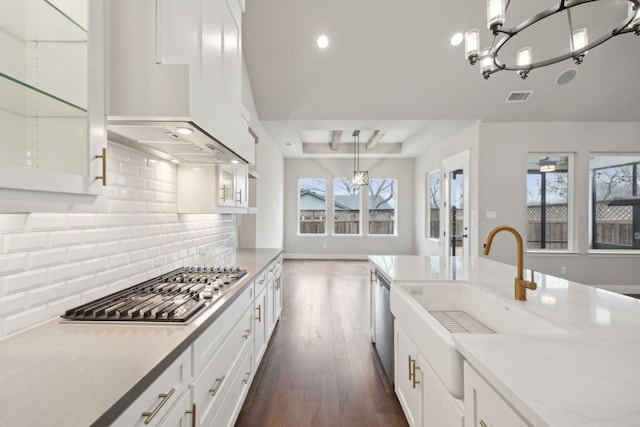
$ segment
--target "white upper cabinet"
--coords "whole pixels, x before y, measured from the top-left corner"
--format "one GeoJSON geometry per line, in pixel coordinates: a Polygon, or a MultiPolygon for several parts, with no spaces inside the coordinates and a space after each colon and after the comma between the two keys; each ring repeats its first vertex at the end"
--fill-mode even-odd
{"type": "Polygon", "coordinates": [[[229,148],[248,163],[253,163],[255,158],[254,142],[241,115],[241,72],[242,68],[241,31],[242,8],[237,0],[109,0],[109,43],[108,86],[109,99],[107,114],[110,120],[129,119],[165,121],[180,120],[190,122],[229,148]]]}
{"type": "Polygon", "coordinates": [[[0,211],[30,210],[56,210],[41,200],[57,197],[52,195],[45,197],[31,192],[61,193],[71,201],[72,195],[93,196],[103,195],[104,190],[103,180],[95,177],[104,176],[102,157],[106,144],[104,113],[104,45],[103,29],[104,5],[102,1],[60,0],[0,0],[0,118],[0,127],[4,130],[0,142],[0,211]]]}

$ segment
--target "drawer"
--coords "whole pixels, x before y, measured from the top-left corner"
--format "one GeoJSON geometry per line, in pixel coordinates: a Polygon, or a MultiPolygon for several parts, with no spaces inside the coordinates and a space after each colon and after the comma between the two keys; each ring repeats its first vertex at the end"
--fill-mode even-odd
{"type": "Polygon", "coordinates": [[[255,287],[255,295],[258,295],[261,291],[266,285],[268,279],[267,275],[268,269],[263,269],[260,273],[256,275],[254,279],[255,287]]]}
{"type": "Polygon", "coordinates": [[[248,350],[242,356],[241,361],[234,370],[233,377],[230,381],[229,385],[229,389],[217,412],[212,411],[211,417],[205,419],[202,425],[221,427],[232,427],[234,424],[241,409],[253,379],[253,361],[252,352],[248,350]]]}
{"type": "Polygon", "coordinates": [[[199,425],[210,425],[202,420],[210,418],[210,414],[217,412],[228,391],[231,387],[232,378],[242,356],[248,351],[252,353],[254,336],[252,331],[253,317],[253,310],[250,306],[242,316],[206,366],[200,376],[197,377],[193,384],[193,391],[194,401],[198,409],[198,415],[199,425]]]}
{"type": "Polygon", "coordinates": [[[116,427],[149,426],[155,426],[160,425],[162,420],[171,412],[172,408],[187,392],[188,385],[191,379],[191,351],[189,348],[163,372],[120,416],[112,425],[116,427]]]}
{"type": "MultiPolygon", "coordinates": [[[[194,353],[194,377],[198,377],[211,358],[221,347],[223,342],[237,323],[248,307],[252,306],[253,302],[253,287],[249,283],[242,292],[232,304],[208,327],[206,331],[196,339],[193,345],[194,353]]],[[[249,326],[247,329],[252,330],[249,326]]]]}

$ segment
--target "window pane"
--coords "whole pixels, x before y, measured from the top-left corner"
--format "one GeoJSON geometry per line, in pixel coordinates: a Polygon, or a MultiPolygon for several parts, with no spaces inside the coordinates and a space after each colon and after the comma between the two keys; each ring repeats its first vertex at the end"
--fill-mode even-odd
{"type": "Polygon", "coordinates": [[[429,217],[428,226],[428,237],[438,239],[440,230],[440,171],[432,171],[429,176],[429,202],[428,206],[429,212],[428,219],[429,217]]]}
{"type": "Polygon", "coordinates": [[[334,234],[347,234],[356,235],[360,234],[360,213],[361,201],[360,193],[361,186],[353,186],[351,178],[336,178],[334,181],[334,234]]]}
{"type": "Polygon", "coordinates": [[[638,204],[639,189],[640,155],[592,155],[590,162],[592,197],[591,215],[592,219],[592,248],[599,249],[640,249],[640,204],[638,204]]]}
{"type": "Polygon", "coordinates": [[[527,249],[568,249],[569,211],[569,159],[568,155],[553,153],[529,153],[528,158],[527,185],[527,215],[528,219],[527,236],[527,249]]]}
{"type": "Polygon", "coordinates": [[[396,235],[395,209],[396,205],[396,180],[389,178],[370,178],[368,187],[369,189],[368,204],[369,212],[369,235],[396,235]]]}
{"type": "Polygon", "coordinates": [[[299,234],[326,234],[326,179],[322,178],[299,178],[299,234]]]}

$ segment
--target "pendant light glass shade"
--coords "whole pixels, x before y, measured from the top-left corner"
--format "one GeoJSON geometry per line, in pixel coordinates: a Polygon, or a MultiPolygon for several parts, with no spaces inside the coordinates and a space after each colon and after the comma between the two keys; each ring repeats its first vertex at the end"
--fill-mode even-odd
{"type": "Polygon", "coordinates": [[[531,59],[531,48],[529,47],[525,47],[517,51],[517,65],[520,66],[526,66],[531,65],[532,60],[531,59]]]}
{"type": "Polygon", "coordinates": [[[487,28],[491,30],[495,35],[505,21],[505,17],[506,7],[505,0],[487,0],[487,28]]]}
{"type": "Polygon", "coordinates": [[[479,52],[479,29],[473,29],[466,32],[464,37],[465,43],[465,56],[466,60],[470,61],[473,65],[477,59],[479,52]]]}
{"type": "Polygon", "coordinates": [[[359,137],[360,131],[356,129],[353,133],[354,141],[354,170],[351,176],[352,185],[357,186],[368,186],[368,171],[359,171],[359,137]]]}
{"type": "Polygon", "coordinates": [[[483,76],[487,79],[492,71],[494,71],[495,67],[493,55],[493,50],[490,48],[486,48],[481,51],[480,58],[480,71],[483,76]]]}

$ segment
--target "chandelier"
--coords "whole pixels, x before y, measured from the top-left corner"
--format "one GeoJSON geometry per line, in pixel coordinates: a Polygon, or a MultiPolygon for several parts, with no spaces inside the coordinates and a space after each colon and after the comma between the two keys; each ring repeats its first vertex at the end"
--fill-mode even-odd
{"type": "Polygon", "coordinates": [[[522,79],[526,79],[531,70],[563,61],[572,57],[576,64],[581,64],[587,52],[615,36],[631,32],[640,35],[640,0],[626,0],[628,10],[626,18],[618,25],[593,41],[589,41],[586,28],[573,29],[571,12],[572,8],[597,1],[614,3],[610,0],[560,0],[559,3],[529,18],[512,28],[503,27],[511,0],[487,0],[487,28],[493,33],[493,39],[490,46],[480,50],[479,29],[468,30],[465,34],[465,56],[472,66],[480,61],[480,71],[484,78],[488,79],[494,73],[504,70],[517,71],[522,79]],[[568,24],[568,50],[556,56],[539,60],[533,63],[533,53],[531,47],[523,47],[517,50],[515,61],[500,61],[499,56],[500,50],[522,31],[537,24],[546,19],[560,13],[566,13],[568,24]]]}
{"type": "Polygon", "coordinates": [[[354,170],[351,176],[352,185],[357,186],[368,186],[368,171],[360,171],[359,160],[359,137],[360,131],[355,129],[353,133],[354,141],[354,170]]]}

